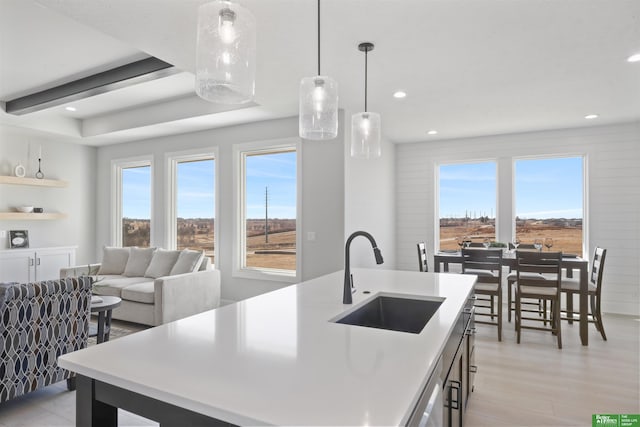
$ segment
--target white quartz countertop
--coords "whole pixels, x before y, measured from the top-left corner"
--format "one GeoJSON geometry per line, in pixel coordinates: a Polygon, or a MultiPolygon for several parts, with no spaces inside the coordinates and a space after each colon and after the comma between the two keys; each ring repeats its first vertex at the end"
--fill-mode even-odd
{"type": "Polygon", "coordinates": [[[373,269],[354,269],[352,273],[357,292],[353,294],[353,305],[342,305],[343,275],[341,271],[121,338],[59,357],[59,366],[86,376],[234,424],[249,425],[396,425],[405,424],[437,361],[456,319],[472,289],[476,276],[408,272],[373,269]],[[444,298],[444,302],[419,335],[415,334],[340,324],[330,321],[343,313],[357,308],[380,292],[444,298]]]}

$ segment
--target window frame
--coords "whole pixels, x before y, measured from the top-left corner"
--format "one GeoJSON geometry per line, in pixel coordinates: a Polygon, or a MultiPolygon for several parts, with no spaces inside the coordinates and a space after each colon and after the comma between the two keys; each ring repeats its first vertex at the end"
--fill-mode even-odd
{"type": "Polygon", "coordinates": [[[111,199],[110,240],[112,246],[121,247],[123,243],[122,238],[122,197],[123,193],[122,188],[122,170],[139,167],[150,167],[150,183],[149,187],[150,195],[150,247],[155,246],[154,237],[155,233],[154,208],[154,178],[155,172],[153,155],[145,155],[120,159],[115,159],[111,161],[111,199]]]}
{"type": "Polygon", "coordinates": [[[458,161],[454,160],[438,161],[434,162],[435,184],[435,203],[434,218],[435,222],[434,245],[434,251],[441,251],[440,238],[441,233],[440,228],[440,190],[441,186],[440,175],[440,166],[463,165],[467,164],[470,165],[484,163],[493,163],[495,166],[495,200],[494,215],[495,219],[494,224],[494,239],[499,242],[499,223],[500,219],[499,212],[500,201],[499,196],[499,191],[500,163],[498,158],[485,158],[483,159],[466,159],[458,161]]]}
{"type": "Polygon", "coordinates": [[[218,240],[219,234],[219,223],[218,219],[219,213],[219,178],[218,147],[212,147],[202,148],[165,153],[165,187],[167,190],[166,196],[165,241],[165,248],[175,250],[177,247],[177,171],[178,163],[192,161],[209,160],[213,159],[214,163],[214,259],[213,269],[219,262],[218,240]]]}
{"type": "Polygon", "coordinates": [[[234,235],[232,251],[233,262],[232,277],[293,283],[299,282],[301,275],[302,244],[301,231],[302,224],[301,213],[301,190],[302,186],[301,159],[301,144],[298,138],[280,139],[234,144],[233,148],[234,171],[233,176],[234,200],[234,235]],[[246,258],[246,197],[245,193],[246,185],[246,159],[248,155],[265,154],[273,154],[286,151],[295,151],[296,155],[296,270],[284,270],[245,266],[246,258]]]}
{"type": "Polygon", "coordinates": [[[511,213],[511,236],[508,237],[510,242],[516,235],[516,219],[517,215],[516,210],[516,162],[522,160],[545,160],[569,158],[582,158],[582,178],[581,176],[582,185],[582,257],[589,257],[588,251],[589,245],[588,239],[589,235],[588,231],[589,227],[588,218],[588,154],[584,153],[554,153],[552,154],[541,154],[526,156],[512,156],[511,159],[512,178],[511,183],[511,213]]]}

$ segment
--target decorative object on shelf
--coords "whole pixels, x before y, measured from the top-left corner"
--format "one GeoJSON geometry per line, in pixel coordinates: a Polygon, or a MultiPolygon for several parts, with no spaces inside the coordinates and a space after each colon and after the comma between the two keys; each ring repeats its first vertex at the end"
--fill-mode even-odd
{"type": "Polygon", "coordinates": [[[243,104],[253,101],[255,93],[255,69],[256,43],[255,18],[249,10],[233,2],[218,0],[201,5],[198,10],[197,44],[196,51],[196,71],[195,88],[197,95],[208,101],[224,104],[243,104]]]}
{"type": "Polygon", "coordinates": [[[28,230],[10,230],[10,249],[24,248],[29,248],[28,230]]]}
{"type": "Polygon", "coordinates": [[[318,22],[317,33],[317,45],[318,71],[317,76],[303,78],[300,83],[299,102],[299,137],[314,140],[328,140],[336,138],[338,130],[338,83],[330,77],[321,75],[320,60],[321,46],[320,27],[320,0],[317,0],[317,18],[318,22]]]}
{"type": "Polygon", "coordinates": [[[36,213],[43,213],[43,208],[39,207],[34,207],[33,212],[36,213]]]}
{"type": "Polygon", "coordinates": [[[376,158],[381,156],[381,147],[380,143],[381,131],[380,114],[367,111],[368,58],[368,53],[374,49],[374,44],[369,42],[363,42],[358,45],[358,49],[365,53],[365,69],[364,112],[354,114],[352,117],[351,132],[351,157],[370,159],[368,158],[376,158]]]}
{"type": "Polygon", "coordinates": [[[44,177],[44,175],[42,171],[41,170],[42,150],[42,146],[41,145],[39,149],[38,160],[38,170],[35,175],[35,178],[39,179],[43,179],[44,177]]]}
{"type": "Polygon", "coordinates": [[[25,213],[30,213],[34,211],[34,207],[32,206],[23,205],[23,206],[16,207],[16,209],[18,212],[25,213]]]}
{"type": "Polygon", "coordinates": [[[15,167],[14,172],[15,176],[18,177],[22,178],[25,177],[26,173],[26,170],[24,166],[20,163],[15,167]]]}

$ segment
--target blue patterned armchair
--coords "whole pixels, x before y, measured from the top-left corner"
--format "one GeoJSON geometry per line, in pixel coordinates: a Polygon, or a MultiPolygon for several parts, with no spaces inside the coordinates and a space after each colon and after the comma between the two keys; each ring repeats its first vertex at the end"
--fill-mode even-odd
{"type": "Polygon", "coordinates": [[[25,284],[0,284],[0,403],[35,390],[66,379],[69,390],[74,388],[74,374],[57,366],[57,357],[87,347],[92,278],[80,277],[25,284]]]}

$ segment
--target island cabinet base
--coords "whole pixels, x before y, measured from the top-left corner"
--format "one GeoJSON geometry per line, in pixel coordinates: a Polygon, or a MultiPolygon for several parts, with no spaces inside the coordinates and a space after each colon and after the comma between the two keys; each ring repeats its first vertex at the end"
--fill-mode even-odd
{"type": "Polygon", "coordinates": [[[123,409],[160,423],[161,427],[218,426],[233,426],[231,424],[130,391],[99,381],[77,374],[76,385],[76,427],[118,427],[117,412],[118,408],[123,409]]]}
{"type": "Polygon", "coordinates": [[[474,324],[474,315],[473,298],[470,298],[458,318],[450,337],[445,346],[442,358],[443,367],[442,374],[444,410],[443,427],[463,427],[465,419],[465,412],[468,400],[473,389],[474,375],[477,369],[475,365],[474,340],[475,329],[474,324]]]}

